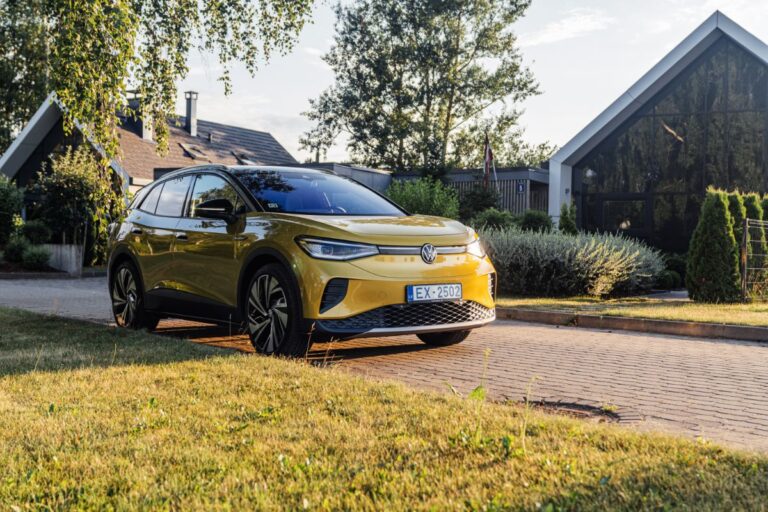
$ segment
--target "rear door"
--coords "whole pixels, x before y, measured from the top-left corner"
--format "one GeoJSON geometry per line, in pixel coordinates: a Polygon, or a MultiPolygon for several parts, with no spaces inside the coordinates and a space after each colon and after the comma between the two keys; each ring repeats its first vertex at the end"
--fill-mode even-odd
{"type": "MultiPolygon", "coordinates": [[[[240,263],[237,257],[237,239],[242,235],[245,225],[244,218],[245,204],[233,186],[223,177],[216,174],[203,172],[195,176],[190,197],[186,211],[177,228],[180,233],[175,246],[175,270],[181,290],[199,298],[200,303],[209,304],[213,307],[235,308],[237,304],[237,282],[240,271],[240,263]],[[228,199],[233,205],[237,216],[234,222],[200,217],[196,211],[197,204],[215,199],[228,199]]],[[[215,317],[221,316],[221,311],[211,310],[215,317]]]]}

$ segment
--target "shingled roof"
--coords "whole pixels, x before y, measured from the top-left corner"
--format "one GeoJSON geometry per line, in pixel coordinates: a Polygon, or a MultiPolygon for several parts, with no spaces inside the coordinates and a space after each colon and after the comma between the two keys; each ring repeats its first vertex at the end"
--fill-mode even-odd
{"type": "Polygon", "coordinates": [[[123,154],[120,163],[132,179],[153,180],[157,177],[156,172],[164,172],[172,169],[207,163],[235,164],[250,163],[265,165],[294,165],[298,163],[278,141],[269,133],[201,120],[197,121],[198,135],[193,137],[183,128],[186,120],[183,116],[169,122],[170,128],[168,153],[162,157],[157,154],[157,146],[155,142],[142,139],[140,123],[127,118],[119,130],[120,141],[123,154]]]}

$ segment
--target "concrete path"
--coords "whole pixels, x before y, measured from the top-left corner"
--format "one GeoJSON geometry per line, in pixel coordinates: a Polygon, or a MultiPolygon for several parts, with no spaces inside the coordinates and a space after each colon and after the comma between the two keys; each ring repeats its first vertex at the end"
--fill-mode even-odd
{"type": "MultiPolygon", "coordinates": [[[[314,360],[336,362],[347,371],[379,378],[396,379],[418,388],[447,391],[451,385],[462,394],[479,385],[484,375],[491,399],[522,400],[531,386],[530,399],[605,407],[618,413],[622,422],[642,430],[658,430],[714,440],[740,447],[768,452],[768,344],[590,330],[500,321],[474,333],[461,345],[443,348],[428,348],[412,336],[315,345],[310,356],[314,360]]],[[[37,281],[0,281],[0,305],[105,322],[111,321],[105,279],[94,278],[85,280],[37,281]]],[[[194,341],[251,351],[247,337],[218,328],[178,321],[163,321],[160,326],[160,333],[188,338],[194,341]]]]}

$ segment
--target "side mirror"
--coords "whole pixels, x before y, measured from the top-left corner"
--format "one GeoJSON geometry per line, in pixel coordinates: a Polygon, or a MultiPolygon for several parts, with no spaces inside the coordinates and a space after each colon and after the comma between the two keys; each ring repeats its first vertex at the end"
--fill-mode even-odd
{"type": "Polygon", "coordinates": [[[201,218],[218,219],[224,220],[229,223],[235,221],[234,206],[228,199],[221,198],[219,199],[213,199],[199,203],[194,210],[194,215],[201,218]]]}

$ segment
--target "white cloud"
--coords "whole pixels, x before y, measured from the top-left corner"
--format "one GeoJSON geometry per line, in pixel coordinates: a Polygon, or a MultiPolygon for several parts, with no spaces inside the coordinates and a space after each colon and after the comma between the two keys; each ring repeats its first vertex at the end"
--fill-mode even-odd
{"type": "Polygon", "coordinates": [[[521,47],[530,47],[554,43],[577,38],[590,33],[603,30],[616,21],[601,10],[581,8],[570,10],[564,18],[549,23],[534,33],[520,35],[519,40],[521,47]]]}

